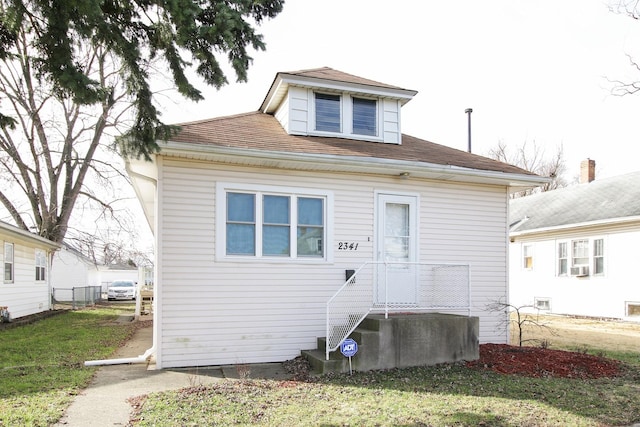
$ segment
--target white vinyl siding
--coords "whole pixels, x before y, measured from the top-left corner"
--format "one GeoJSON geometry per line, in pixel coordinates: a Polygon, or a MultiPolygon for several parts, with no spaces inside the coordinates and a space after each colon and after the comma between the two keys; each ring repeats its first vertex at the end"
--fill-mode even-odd
{"type": "Polygon", "coordinates": [[[526,236],[518,236],[510,246],[512,259],[523,243],[535,245],[536,261],[535,271],[527,274],[512,265],[510,269],[510,292],[511,302],[515,305],[532,305],[534,298],[542,295],[552,300],[551,313],[598,317],[625,318],[627,309],[627,301],[638,301],[638,283],[635,272],[637,263],[635,249],[640,238],[640,221],[623,224],[605,224],[578,229],[546,231],[526,236]],[[588,241],[589,252],[584,267],[588,269],[588,275],[582,276],[571,275],[572,241],[588,241]],[[558,247],[561,243],[567,246],[568,264],[567,275],[557,275],[558,255],[558,247]],[[602,259],[593,250],[598,246],[597,241],[601,241],[602,259]],[[597,273],[596,264],[603,269],[603,274],[597,273]]]}
{"type": "Polygon", "coordinates": [[[158,281],[156,285],[158,310],[158,363],[161,368],[200,365],[250,363],[288,360],[298,356],[301,350],[316,348],[316,337],[325,336],[326,302],[345,281],[345,270],[356,269],[365,262],[374,259],[374,210],[376,192],[410,192],[420,195],[419,251],[422,261],[433,263],[457,263],[470,265],[473,304],[471,315],[480,317],[480,338],[482,342],[506,342],[506,332],[498,330],[504,316],[486,311],[486,303],[506,296],[506,189],[499,187],[457,184],[427,181],[361,176],[356,179],[347,175],[245,168],[165,159],[161,163],[159,195],[158,229],[161,234],[161,247],[158,251],[158,281]],[[327,261],[273,262],[267,260],[221,261],[217,258],[220,245],[216,218],[219,182],[250,186],[258,182],[266,188],[285,188],[289,191],[315,189],[322,194],[332,194],[333,200],[327,202],[327,225],[333,223],[333,229],[327,232],[326,250],[334,253],[327,261]],[[357,251],[335,251],[338,242],[357,242],[357,251]]]}
{"type": "Polygon", "coordinates": [[[383,139],[385,143],[393,143],[397,144],[401,143],[401,126],[400,122],[401,110],[401,106],[399,101],[391,100],[385,100],[382,102],[383,108],[382,133],[383,139]]]}
{"type": "Polygon", "coordinates": [[[276,118],[287,132],[291,134],[296,134],[305,135],[309,133],[309,117],[308,90],[297,87],[291,87],[287,98],[283,101],[275,115],[276,118]]]}
{"type": "MultiPolygon", "coordinates": [[[[14,319],[51,309],[50,298],[50,290],[47,276],[44,281],[36,281],[36,252],[42,254],[46,268],[48,264],[48,249],[38,241],[27,238],[8,237],[4,235],[4,231],[0,228],[0,241],[6,242],[10,239],[13,255],[13,282],[0,281],[0,305],[7,306],[11,316],[14,319]]],[[[0,258],[3,266],[6,258],[6,245],[2,244],[0,258]]]]}

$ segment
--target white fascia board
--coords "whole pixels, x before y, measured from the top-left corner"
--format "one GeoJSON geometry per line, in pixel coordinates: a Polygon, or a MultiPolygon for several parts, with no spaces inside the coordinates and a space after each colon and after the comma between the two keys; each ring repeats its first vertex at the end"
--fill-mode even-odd
{"type": "Polygon", "coordinates": [[[521,237],[531,235],[549,233],[560,231],[566,231],[584,228],[595,227],[609,225],[622,225],[626,223],[640,222],[640,216],[628,216],[630,217],[611,218],[579,223],[575,223],[534,229],[517,232],[513,232],[509,233],[510,237],[521,237]]]}
{"type": "Polygon", "coordinates": [[[288,90],[288,84],[284,83],[281,78],[274,82],[259,109],[262,113],[273,113],[279,106],[283,98],[288,90]]]}
{"type": "Polygon", "coordinates": [[[3,222],[0,222],[0,229],[8,235],[8,236],[37,243],[46,247],[49,249],[56,249],[60,248],[60,245],[50,240],[44,238],[40,236],[3,222]]]}
{"type": "Polygon", "coordinates": [[[418,91],[405,89],[378,86],[356,83],[352,83],[305,76],[297,76],[285,74],[278,74],[272,85],[259,110],[266,113],[270,113],[274,111],[280,102],[283,95],[289,86],[297,86],[316,89],[339,92],[359,93],[377,97],[397,99],[403,105],[412,99],[418,91]]]}
{"type": "Polygon", "coordinates": [[[547,178],[532,175],[518,174],[512,174],[496,171],[489,171],[422,162],[369,157],[279,152],[236,148],[175,142],[167,142],[163,146],[161,154],[177,157],[209,160],[218,162],[251,166],[263,166],[297,170],[354,172],[381,175],[400,176],[400,173],[409,173],[408,177],[442,180],[479,183],[510,186],[534,187],[547,182],[547,178]]]}
{"type": "Polygon", "coordinates": [[[342,92],[360,92],[376,96],[398,99],[405,103],[412,99],[417,93],[417,91],[397,88],[385,87],[356,83],[342,82],[302,76],[288,76],[283,80],[290,85],[296,85],[300,86],[331,90],[342,92]]]}

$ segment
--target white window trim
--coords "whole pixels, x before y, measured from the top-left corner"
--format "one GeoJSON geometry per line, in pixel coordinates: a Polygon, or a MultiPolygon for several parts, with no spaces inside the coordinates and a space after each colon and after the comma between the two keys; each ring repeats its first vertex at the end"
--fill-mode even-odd
{"type": "Polygon", "coordinates": [[[551,306],[551,298],[547,297],[535,297],[534,300],[534,308],[537,310],[550,312],[552,307],[551,306]],[[539,302],[546,302],[548,308],[540,308],[538,305],[539,302]]]}
{"type": "Polygon", "coordinates": [[[570,242],[563,240],[555,241],[555,259],[556,277],[569,277],[570,275],[571,262],[570,249],[570,242]],[[560,244],[564,244],[566,253],[564,258],[567,264],[565,273],[561,273],[559,267],[560,256],[559,249],[560,244]]]}
{"type": "Polygon", "coordinates": [[[607,236],[597,235],[596,236],[584,237],[580,237],[558,240],[556,242],[556,256],[555,261],[557,266],[558,258],[557,247],[559,243],[567,243],[567,256],[569,273],[566,275],[557,275],[557,277],[574,277],[570,273],[572,267],[586,266],[589,270],[589,277],[601,278],[607,276],[608,266],[607,268],[608,258],[607,253],[608,249],[607,236]],[[588,248],[588,258],[589,260],[587,264],[581,264],[573,265],[573,241],[586,240],[588,248]],[[595,267],[594,243],[597,240],[603,240],[604,252],[603,256],[604,260],[604,273],[595,274],[595,267]]]}
{"type": "Polygon", "coordinates": [[[34,261],[35,265],[34,276],[35,282],[39,283],[43,283],[47,281],[49,272],[48,273],[48,269],[47,252],[40,249],[36,249],[34,253],[34,261]],[[44,268],[44,278],[40,279],[37,279],[37,272],[39,268],[44,268]],[[38,256],[40,253],[43,257],[44,265],[38,265],[38,256]]]}
{"type": "Polygon", "coordinates": [[[319,136],[342,137],[350,139],[362,140],[378,142],[384,142],[383,135],[384,99],[377,97],[365,95],[352,94],[348,92],[340,92],[312,89],[308,89],[308,113],[309,135],[319,136]],[[316,130],[316,125],[315,94],[320,93],[330,95],[336,95],[340,96],[340,108],[341,132],[336,132],[320,131],[316,130]],[[376,135],[366,135],[353,133],[353,98],[367,99],[376,101],[376,135]]]}
{"type": "Polygon", "coordinates": [[[216,187],[215,230],[215,261],[220,262],[254,262],[307,264],[332,263],[334,258],[333,237],[334,197],[332,192],[306,188],[247,184],[223,182],[217,182],[216,187]],[[229,192],[265,193],[284,196],[307,197],[317,197],[326,199],[324,205],[325,224],[325,253],[323,257],[286,257],[243,255],[226,255],[226,194],[229,192]]]}
{"type": "Polygon", "coordinates": [[[526,271],[531,271],[533,270],[535,265],[534,250],[534,245],[530,243],[523,243],[522,246],[521,261],[521,268],[526,271]],[[531,252],[529,256],[531,259],[531,267],[526,267],[525,264],[525,248],[530,248],[531,252]]]}
{"type": "Polygon", "coordinates": [[[2,271],[2,275],[3,283],[10,284],[15,283],[15,247],[14,243],[10,242],[3,242],[3,254],[2,271]],[[11,274],[11,280],[5,280],[4,272],[5,266],[7,262],[6,255],[8,246],[12,247],[11,274]]]}
{"type": "Polygon", "coordinates": [[[606,276],[607,269],[607,254],[608,246],[606,238],[601,236],[597,236],[590,239],[590,261],[591,275],[595,277],[602,277],[606,276]],[[603,262],[603,273],[596,273],[596,262],[595,249],[594,245],[596,240],[602,240],[603,244],[603,256],[602,254],[603,262]]]}
{"type": "Polygon", "coordinates": [[[583,237],[585,238],[580,238],[570,239],[569,242],[570,267],[578,267],[585,266],[590,267],[592,256],[592,250],[591,246],[593,241],[587,237],[583,237]],[[574,258],[576,258],[574,255],[574,247],[573,243],[577,241],[587,241],[587,254],[586,258],[588,260],[586,264],[574,264],[574,258]]]}

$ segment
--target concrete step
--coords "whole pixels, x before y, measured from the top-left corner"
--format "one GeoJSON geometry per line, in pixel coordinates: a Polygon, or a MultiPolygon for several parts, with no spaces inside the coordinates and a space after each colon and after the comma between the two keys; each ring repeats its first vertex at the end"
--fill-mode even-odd
{"type": "Polygon", "coordinates": [[[375,331],[380,331],[381,322],[385,320],[384,315],[380,314],[370,314],[362,321],[358,327],[361,328],[370,330],[375,331]]]}
{"type": "MultiPolygon", "coordinates": [[[[478,336],[479,332],[479,318],[437,313],[408,313],[404,315],[396,315],[387,319],[378,314],[368,315],[350,336],[358,343],[358,352],[352,359],[353,369],[357,371],[398,368],[456,362],[463,360],[476,360],[479,356],[478,336]]],[[[310,361],[315,372],[319,373],[338,372],[344,373],[349,372],[349,359],[341,354],[339,350],[332,352],[329,361],[325,361],[325,338],[317,338],[318,349],[302,352],[310,361]]]]}
{"type": "MultiPolygon", "coordinates": [[[[317,337],[317,349],[313,350],[305,350],[301,354],[310,361],[313,371],[318,374],[331,373],[344,373],[349,372],[348,359],[338,350],[330,353],[328,362],[326,359],[326,337],[317,337]]],[[[355,340],[359,349],[364,349],[373,354],[377,354],[379,350],[379,332],[359,327],[348,337],[355,340]]]]}
{"type": "MultiPolygon", "coordinates": [[[[337,357],[326,360],[324,350],[317,349],[313,350],[303,350],[301,353],[309,362],[314,373],[323,375],[330,373],[340,373],[345,372],[345,363],[344,358],[338,351],[339,358],[337,357]]],[[[348,364],[346,367],[346,371],[348,371],[348,364]]],[[[332,357],[333,353],[329,356],[332,357]]]]}

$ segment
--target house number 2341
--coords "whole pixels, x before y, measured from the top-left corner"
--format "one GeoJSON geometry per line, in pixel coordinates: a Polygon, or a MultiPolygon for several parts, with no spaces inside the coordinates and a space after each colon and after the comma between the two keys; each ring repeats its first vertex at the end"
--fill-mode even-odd
{"type": "Polygon", "coordinates": [[[358,243],[352,242],[339,242],[338,245],[338,250],[347,251],[354,251],[358,249],[358,243]]]}

